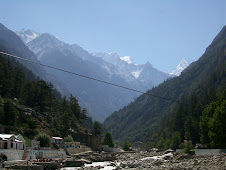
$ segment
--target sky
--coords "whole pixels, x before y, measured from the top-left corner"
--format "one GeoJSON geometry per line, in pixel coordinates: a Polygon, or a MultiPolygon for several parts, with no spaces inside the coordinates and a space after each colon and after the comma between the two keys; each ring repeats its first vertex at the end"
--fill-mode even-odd
{"type": "Polygon", "coordinates": [[[172,72],[183,58],[190,63],[197,60],[205,51],[205,50],[226,23],[226,0],[220,0],[147,0],[54,0],[0,0],[1,7],[0,22],[8,28],[14,31],[18,31],[22,29],[31,29],[40,33],[49,33],[70,44],[77,44],[89,52],[109,52],[116,51],[120,57],[126,56],[130,56],[135,63],[139,64],[143,64],[148,61],[156,68],[165,72],[172,72]]]}

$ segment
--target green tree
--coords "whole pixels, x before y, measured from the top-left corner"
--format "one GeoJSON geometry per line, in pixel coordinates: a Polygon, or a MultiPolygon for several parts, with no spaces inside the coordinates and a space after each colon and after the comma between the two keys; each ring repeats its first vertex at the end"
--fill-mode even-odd
{"type": "Polygon", "coordinates": [[[5,111],[4,113],[4,108],[2,107],[0,107],[0,121],[1,119],[0,124],[1,124],[5,122],[4,119],[5,111]]]}
{"type": "Polygon", "coordinates": [[[185,148],[183,150],[184,154],[185,153],[191,154],[193,152],[191,151],[192,147],[193,147],[191,142],[187,141],[186,145],[185,143],[185,148]]]}
{"type": "Polygon", "coordinates": [[[209,104],[203,112],[200,122],[201,136],[201,142],[205,144],[210,144],[212,147],[217,148],[226,148],[226,142],[225,144],[226,138],[226,126],[225,122],[226,112],[226,91],[225,89],[216,102],[213,102],[209,104]]]}
{"type": "Polygon", "coordinates": [[[99,122],[95,121],[93,127],[93,134],[96,136],[100,136],[102,134],[102,130],[101,125],[99,122]]]}
{"type": "Polygon", "coordinates": [[[110,146],[108,147],[114,148],[114,143],[113,138],[111,134],[112,133],[107,132],[105,135],[104,142],[104,144],[110,146]]]}
{"type": "Polygon", "coordinates": [[[203,144],[210,144],[209,132],[209,128],[208,123],[214,112],[217,106],[215,102],[213,102],[209,104],[203,112],[201,117],[200,120],[200,125],[201,135],[200,139],[203,144]]]}
{"type": "Polygon", "coordinates": [[[225,144],[226,138],[226,124],[225,120],[226,116],[226,99],[219,104],[215,110],[213,115],[210,119],[208,123],[209,131],[209,136],[211,143],[210,143],[212,147],[219,148],[226,148],[226,142],[225,144]]]}
{"type": "Polygon", "coordinates": [[[4,105],[4,111],[5,115],[4,116],[5,120],[5,124],[7,124],[13,126],[16,124],[17,119],[17,115],[18,113],[15,107],[12,103],[13,102],[7,101],[4,105]]]}
{"type": "Polygon", "coordinates": [[[161,137],[158,141],[156,145],[156,148],[160,149],[164,149],[165,145],[165,140],[161,137]]]}
{"type": "Polygon", "coordinates": [[[70,135],[69,135],[65,137],[64,140],[66,142],[74,142],[73,137],[70,135]]]}
{"type": "Polygon", "coordinates": [[[47,134],[43,133],[39,134],[37,137],[36,135],[36,140],[39,141],[40,141],[40,147],[49,147],[50,145],[50,138],[47,134]]]}
{"type": "Polygon", "coordinates": [[[169,149],[170,147],[171,142],[169,138],[168,137],[165,141],[164,149],[169,149]]]}
{"type": "Polygon", "coordinates": [[[74,96],[70,95],[70,100],[69,98],[70,102],[70,105],[72,113],[74,114],[77,119],[77,120],[81,120],[82,119],[81,108],[78,102],[78,101],[74,96]]]}
{"type": "Polygon", "coordinates": [[[125,151],[129,151],[130,147],[131,147],[131,143],[130,143],[127,141],[125,141],[123,145],[124,152],[125,151]]]}
{"type": "Polygon", "coordinates": [[[12,66],[9,60],[5,63],[4,69],[4,73],[3,73],[4,75],[2,81],[2,96],[5,97],[11,97],[11,93],[13,88],[13,79],[14,75],[13,71],[12,66]]]}
{"type": "Polygon", "coordinates": [[[181,142],[181,137],[179,132],[177,131],[175,132],[174,133],[171,140],[171,146],[170,144],[171,149],[175,150],[175,148],[176,150],[181,142]]]}

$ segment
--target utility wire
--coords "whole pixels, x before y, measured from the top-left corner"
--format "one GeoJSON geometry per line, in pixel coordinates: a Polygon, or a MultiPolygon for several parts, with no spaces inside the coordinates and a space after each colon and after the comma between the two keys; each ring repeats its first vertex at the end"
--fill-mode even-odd
{"type": "Polygon", "coordinates": [[[40,62],[35,61],[31,60],[16,56],[11,54],[5,53],[0,51],[0,55],[1,54],[15,58],[29,62],[40,65],[50,68],[60,71],[71,74],[85,78],[89,79],[103,83],[114,86],[125,89],[136,92],[143,94],[144,94],[158,98],[165,100],[176,102],[178,102],[178,101],[168,98],[167,98],[160,96],[148,93],[138,90],[130,88],[116,84],[109,82],[101,80],[87,76],[73,72],[69,71],[59,68],[55,67],[40,63],[40,62]]]}

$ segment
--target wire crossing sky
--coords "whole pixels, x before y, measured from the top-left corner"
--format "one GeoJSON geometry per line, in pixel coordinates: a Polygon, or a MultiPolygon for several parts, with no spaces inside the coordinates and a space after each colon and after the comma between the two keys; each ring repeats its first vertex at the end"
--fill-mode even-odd
{"type": "Polygon", "coordinates": [[[33,30],[40,33],[50,33],[61,40],[70,44],[77,44],[89,52],[109,52],[116,51],[120,57],[129,56],[138,64],[143,64],[148,61],[156,68],[162,71],[169,72],[175,69],[181,60],[184,59],[191,63],[201,57],[205,50],[226,23],[226,0],[220,0],[160,0],[156,1],[148,0],[71,0],[64,1],[60,0],[22,0],[18,1],[12,0],[1,0],[1,9],[0,22],[13,31],[18,31],[24,28],[33,30]]]}
{"type": "Polygon", "coordinates": [[[167,98],[160,96],[144,92],[143,92],[139,90],[134,89],[123,86],[109,82],[101,80],[94,78],[84,75],[69,71],[59,68],[51,66],[44,64],[42,64],[42,63],[27,59],[20,57],[10,54],[3,52],[0,51],[0,54],[12,57],[17,59],[22,60],[36,64],[47,67],[53,69],[64,72],[70,74],[81,77],[89,79],[94,81],[98,81],[98,82],[110,85],[121,88],[132,91],[137,92],[143,94],[149,95],[153,97],[159,98],[165,100],[176,102],[178,102],[178,101],[168,98],[167,98]]]}

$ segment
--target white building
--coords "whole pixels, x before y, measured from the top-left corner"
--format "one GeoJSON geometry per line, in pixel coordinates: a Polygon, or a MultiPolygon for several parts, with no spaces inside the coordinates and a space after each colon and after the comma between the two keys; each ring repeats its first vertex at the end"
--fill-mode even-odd
{"type": "Polygon", "coordinates": [[[26,148],[25,141],[23,137],[22,136],[22,135],[6,134],[0,134],[0,149],[10,149],[21,150],[25,150],[26,148]]]}
{"type": "Polygon", "coordinates": [[[63,142],[63,138],[59,137],[51,137],[51,144],[62,144],[63,142]]]}

